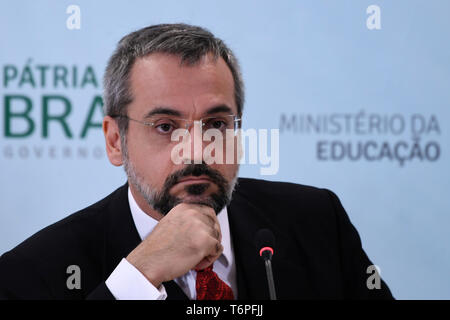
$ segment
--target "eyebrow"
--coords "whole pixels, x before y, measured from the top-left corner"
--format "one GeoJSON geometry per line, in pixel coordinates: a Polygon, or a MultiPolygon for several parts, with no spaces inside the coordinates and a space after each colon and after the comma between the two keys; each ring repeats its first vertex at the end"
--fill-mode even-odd
{"type": "Polygon", "coordinates": [[[206,110],[205,115],[212,115],[212,114],[225,112],[232,113],[232,109],[228,106],[223,104],[224,105],[220,105],[213,107],[207,111],[206,110]]]}
{"type": "MultiPolygon", "coordinates": [[[[168,107],[156,107],[147,113],[144,117],[145,118],[149,118],[155,115],[167,115],[181,117],[182,113],[175,109],[168,107]]],[[[225,112],[232,113],[232,109],[228,106],[224,104],[222,104],[211,108],[203,114],[208,115],[213,115],[213,114],[225,112]]]]}
{"type": "Polygon", "coordinates": [[[174,109],[167,107],[158,107],[150,111],[146,114],[144,118],[149,118],[155,115],[170,115],[180,117],[181,115],[182,114],[178,111],[174,109]]]}

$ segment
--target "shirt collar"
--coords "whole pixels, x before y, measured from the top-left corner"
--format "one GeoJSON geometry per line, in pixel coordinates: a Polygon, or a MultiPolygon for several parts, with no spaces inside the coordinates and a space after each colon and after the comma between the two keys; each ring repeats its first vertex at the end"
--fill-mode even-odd
{"type": "MultiPolygon", "coordinates": [[[[156,225],[157,225],[158,221],[147,214],[139,207],[134,198],[131,192],[130,186],[128,189],[128,199],[131,212],[133,220],[141,240],[144,240],[152,231],[156,225]]],[[[228,215],[226,205],[218,214],[217,216],[220,226],[222,234],[222,240],[223,252],[222,254],[225,258],[227,264],[231,263],[233,258],[232,254],[231,243],[230,231],[229,226],[228,215]]]]}

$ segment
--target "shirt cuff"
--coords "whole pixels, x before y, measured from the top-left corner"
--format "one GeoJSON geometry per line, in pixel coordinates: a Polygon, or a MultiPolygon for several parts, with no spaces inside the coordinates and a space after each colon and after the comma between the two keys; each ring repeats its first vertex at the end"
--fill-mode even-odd
{"type": "Polygon", "coordinates": [[[108,288],[117,300],[164,300],[168,297],[164,286],[161,284],[159,288],[156,288],[143,274],[124,258],[121,261],[108,278],[105,283],[108,288]]]}

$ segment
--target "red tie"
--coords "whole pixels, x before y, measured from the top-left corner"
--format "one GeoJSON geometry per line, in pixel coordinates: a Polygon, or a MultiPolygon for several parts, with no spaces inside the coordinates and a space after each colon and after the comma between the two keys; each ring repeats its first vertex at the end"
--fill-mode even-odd
{"type": "Polygon", "coordinates": [[[196,286],[197,300],[233,300],[234,298],[232,290],[225,282],[221,280],[218,276],[212,269],[212,265],[207,268],[199,271],[197,271],[196,286]]]}

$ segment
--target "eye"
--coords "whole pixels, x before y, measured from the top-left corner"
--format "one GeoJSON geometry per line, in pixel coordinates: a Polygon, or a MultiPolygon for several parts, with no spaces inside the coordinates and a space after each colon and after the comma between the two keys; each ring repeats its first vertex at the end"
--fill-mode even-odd
{"type": "Polygon", "coordinates": [[[207,129],[213,129],[224,130],[226,127],[227,129],[227,122],[222,119],[216,118],[208,121],[206,125],[207,129]]]}
{"type": "Polygon", "coordinates": [[[162,123],[155,126],[156,130],[160,133],[165,134],[171,133],[174,129],[174,126],[170,123],[162,123]]]}

